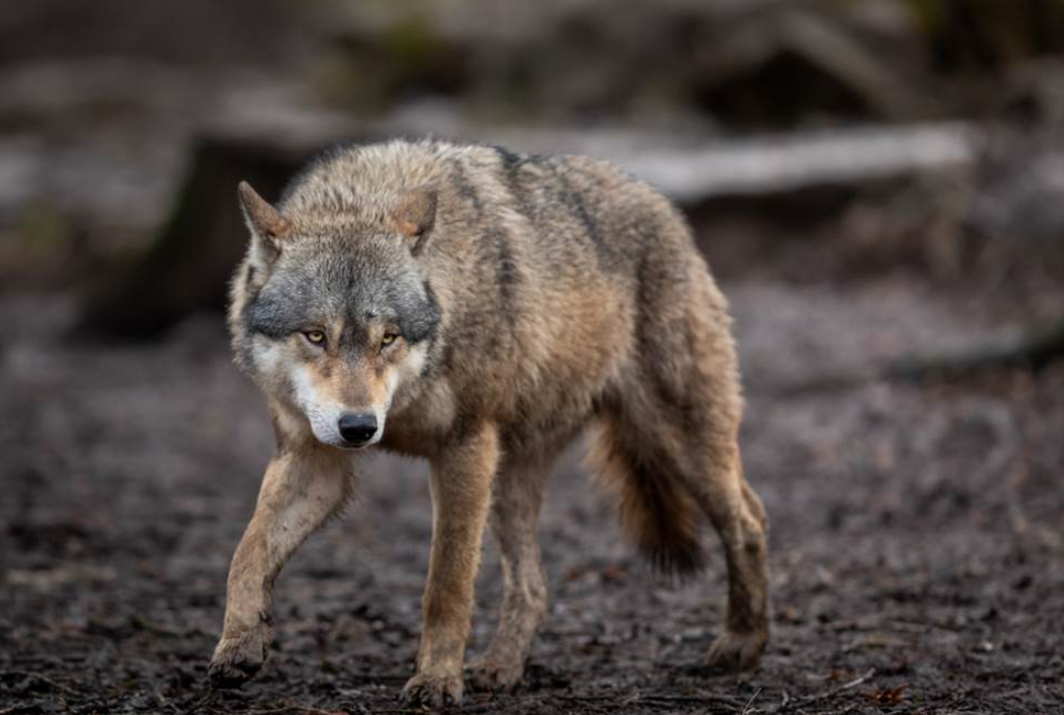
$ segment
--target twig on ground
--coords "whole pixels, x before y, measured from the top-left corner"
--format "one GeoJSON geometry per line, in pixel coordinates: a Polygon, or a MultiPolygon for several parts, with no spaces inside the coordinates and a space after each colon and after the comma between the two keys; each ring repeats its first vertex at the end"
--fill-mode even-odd
{"type": "Polygon", "coordinates": [[[19,670],[9,670],[4,673],[7,676],[14,676],[23,678],[24,680],[35,680],[48,686],[57,691],[70,695],[77,695],[76,691],[46,676],[31,671],[19,670]]]}
{"type": "Polygon", "coordinates": [[[783,712],[798,707],[805,706],[831,699],[843,693],[859,686],[867,681],[875,675],[876,669],[873,667],[859,677],[825,692],[800,698],[796,698],[784,701],[774,712],[783,712]]]}
{"type": "Polygon", "coordinates": [[[747,715],[751,710],[752,706],[754,702],[762,692],[763,688],[758,688],[757,690],[750,698],[744,706],[741,712],[743,715],[747,715]]]}
{"type": "Polygon", "coordinates": [[[204,706],[208,704],[218,696],[215,690],[207,689],[200,697],[189,703],[183,703],[178,706],[178,711],[187,715],[194,715],[200,712],[204,706]]]}
{"type": "Polygon", "coordinates": [[[610,701],[601,696],[589,695],[560,695],[558,699],[577,702],[593,702],[619,708],[636,703],[651,705],[674,706],[678,704],[708,704],[712,703],[730,707],[741,713],[746,704],[744,701],[724,695],[699,690],[697,694],[687,695],[641,694],[618,701],[610,701]]]}

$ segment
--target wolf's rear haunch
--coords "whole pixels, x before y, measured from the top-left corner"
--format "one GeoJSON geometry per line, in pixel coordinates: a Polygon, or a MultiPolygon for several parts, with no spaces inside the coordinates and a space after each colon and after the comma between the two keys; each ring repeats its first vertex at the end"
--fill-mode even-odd
{"type": "Polygon", "coordinates": [[[494,147],[399,141],[332,151],[294,180],[276,208],[243,183],[239,193],[251,236],[248,252],[233,281],[229,323],[238,362],[268,396],[278,447],[264,478],[256,510],[232,561],[223,634],[210,668],[215,683],[236,684],[258,670],[268,646],[273,582],[286,559],[315,528],[342,508],[362,467],[358,451],[372,446],[429,459],[435,522],[416,674],[403,691],[410,700],[436,705],[460,699],[482,530],[489,521],[500,546],[506,587],[497,633],[484,654],[467,667],[474,686],[510,690],[519,682],[532,639],[548,607],[536,531],[544,484],[554,458],[586,425],[596,431],[592,460],[600,480],[615,494],[623,530],[658,568],[688,574],[701,566],[700,524],[708,516],[725,548],[729,584],[727,622],[708,652],[711,664],[744,668],[756,664],[768,638],[765,512],[743,476],[737,440],[742,408],[737,362],[727,307],[680,214],[662,195],[603,162],[581,157],[530,157],[494,147]]]}

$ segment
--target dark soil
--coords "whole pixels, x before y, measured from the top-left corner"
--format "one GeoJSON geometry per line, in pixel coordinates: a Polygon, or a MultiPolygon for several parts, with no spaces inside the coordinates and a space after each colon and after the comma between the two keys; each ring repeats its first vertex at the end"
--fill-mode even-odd
{"type": "MultiPolygon", "coordinates": [[[[735,308],[749,398],[743,441],[748,474],[772,516],[773,637],[759,670],[741,675],[711,672],[703,665],[708,646],[723,624],[724,562],[718,550],[704,578],[678,586],[650,575],[618,536],[609,506],[578,467],[578,447],[557,469],[541,532],[553,603],[520,690],[508,696],[468,693],[462,712],[553,713],[745,712],[1063,713],[1064,698],[1064,368],[976,376],[959,383],[913,383],[868,379],[817,390],[832,373],[862,374],[912,352],[970,345],[1012,328],[984,306],[975,287],[943,290],[913,272],[847,283],[786,283],[768,278],[730,278],[725,287],[735,308]]],[[[275,644],[263,673],[241,691],[213,693],[206,686],[206,666],[221,625],[227,563],[250,514],[272,443],[263,401],[231,363],[219,315],[192,318],[158,344],[122,346],[71,343],[62,336],[77,307],[68,296],[6,296],[0,305],[0,713],[402,713],[397,693],[412,672],[431,526],[425,466],[382,457],[360,480],[358,503],[305,546],[278,581],[275,644]]],[[[481,575],[471,654],[484,647],[493,626],[501,585],[494,548],[490,543],[481,575]]]]}

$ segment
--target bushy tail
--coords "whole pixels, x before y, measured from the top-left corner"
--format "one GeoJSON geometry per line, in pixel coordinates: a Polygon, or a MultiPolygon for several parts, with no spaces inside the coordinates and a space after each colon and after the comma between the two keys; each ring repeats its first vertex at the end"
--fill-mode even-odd
{"type": "Polygon", "coordinates": [[[702,513],[679,479],[669,473],[668,467],[638,454],[623,441],[611,425],[601,425],[590,460],[602,487],[615,496],[621,529],[657,571],[682,577],[698,572],[704,566],[704,555],[699,537],[702,513]]]}

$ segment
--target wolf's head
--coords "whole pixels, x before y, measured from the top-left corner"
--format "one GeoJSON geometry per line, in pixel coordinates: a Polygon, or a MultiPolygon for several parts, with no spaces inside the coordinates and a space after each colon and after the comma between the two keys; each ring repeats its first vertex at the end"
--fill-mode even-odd
{"type": "Polygon", "coordinates": [[[390,407],[403,396],[404,388],[421,374],[441,316],[435,297],[424,279],[417,258],[435,223],[436,193],[425,187],[375,201],[373,211],[302,211],[284,215],[260,197],[247,183],[240,183],[239,196],[251,237],[247,258],[235,279],[231,320],[239,364],[288,411],[304,415],[318,441],[340,448],[365,447],[381,440],[390,407]]]}

